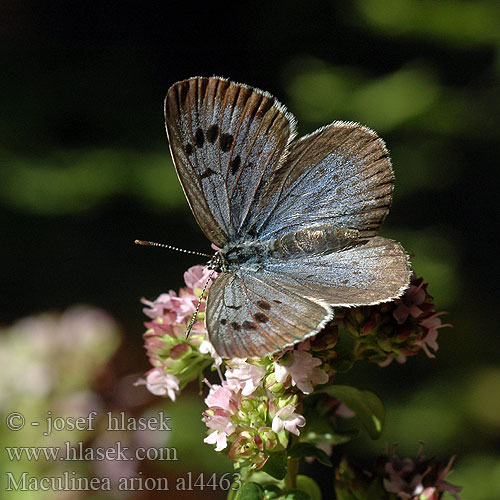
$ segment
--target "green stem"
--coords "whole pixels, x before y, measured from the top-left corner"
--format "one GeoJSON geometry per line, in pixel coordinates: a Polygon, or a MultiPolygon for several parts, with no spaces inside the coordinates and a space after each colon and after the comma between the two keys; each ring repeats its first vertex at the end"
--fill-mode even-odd
{"type": "MultiPolygon", "coordinates": [[[[287,472],[285,478],[285,491],[292,490],[296,488],[296,478],[298,473],[299,467],[299,459],[291,458],[287,458],[287,472]]],[[[289,444],[288,449],[290,449],[295,444],[299,441],[299,437],[292,434],[292,438],[289,444]]],[[[301,411],[302,407],[302,401],[298,406],[297,411],[301,411]]]]}
{"type": "Polygon", "coordinates": [[[292,490],[296,488],[296,478],[298,473],[299,467],[299,459],[289,458],[287,465],[287,472],[285,478],[285,490],[287,491],[292,490]]]}

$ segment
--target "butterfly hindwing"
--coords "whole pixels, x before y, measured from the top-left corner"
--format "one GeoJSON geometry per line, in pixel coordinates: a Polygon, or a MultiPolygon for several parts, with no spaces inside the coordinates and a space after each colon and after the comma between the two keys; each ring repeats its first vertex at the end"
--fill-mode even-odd
{"type": "Polygon", "coordinates": [[[238,236],[242,225],[273,171],[283,160],[288,143],[294,135],[294,121],[281,104],[267,93],[219,78],[194,78],[174,84],[168,91],[165,102],[166,127],[172,154],[178,175],[193,212],[201,228],[212,242],[221,247],[238,236]]]}
{"type": "Polygon", "coordinates": [[[340,250],[316,255],[305,255],[291,259],[269,260],[262,264],[261,274],[269,273],[280,277],[283,281],[305,289],[305,294],[325,301],[333,306],[341,306],[348,307],[360,305],[371,305],[395,299],[401,295],[408,286],[410,273],[408,257],[401,245],[393,240],[380,237],[374,237],[340,250]]]}
{"type": "Polygon", "coordinates": [[[279,275],[268,273],[264,275],[252,269],[241,269],[235,272],[224,272],[220,274],[210,288],[207,304],[206,321],[210,339],[216,350],[222,356],[233,357],[262,356],[298,342],[316,334],[333,316],[330,306],[323,301],[306,297],[307,290],[302,286],[284,282],[279,275]]]}

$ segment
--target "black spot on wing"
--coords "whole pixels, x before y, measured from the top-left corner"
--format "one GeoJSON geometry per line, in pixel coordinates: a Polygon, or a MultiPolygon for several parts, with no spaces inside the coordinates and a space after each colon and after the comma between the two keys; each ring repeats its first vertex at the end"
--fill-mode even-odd
{"type": "Polygon", "coordinates": [[[189,156],[193,153],[194,149],[192,145],[189,143],[188,142],[185,146],[185,151],[188,156],[189,156]]]}
{"type": "Polygon", "coordinates": [[[233,135],[225,133],[220,135],[220,146],[222,151],[227,153],[230,149],[234,139],[233,135]]]}
{"type": "Polygon", "coordinates": [[[232,175],[235,175],[237,172],[239,168],[241,163],[241,159],[240,155],[238,155],[232,159],[230,166],[230,171],[232,175]]]}
{"type": "Polygon", "coordinates": [[[209,177],[217,173],[212,169],[211,168],[207,168],[200,176],[202,180],[203,179],[209,177]]]}
{"type": "MultiPolygon", "coordinates": [[[[271,306],[267,301],[263,300],[258,300],[257,302],[257,306],[262,309],[267,311],[270,310],[271,306]]],[[[277,302],[281,303],[282,302],[276,301],[274,302],[279,303],[277,302]]]]}
{"type": "Polygon", "coordinates": [[[246,330],[255,330],[257,329],[257,325],[253,322],[245,320],[242,324],[242,327],[246,330]]]}
{"type": "Polygon", "coordinates": [[[282,302],[278,300],[273,300],[273,302],[279,305],[280,304],[282,304],[282,302]]]}
{"type": "Polygon", "coordinates": [[[195,134],[195,143],[198,148],[199,148],[203,147],[204,141],[204,136],[203,132],[201,128],[197,128],[195,134]]]}
{"type": "Polygon", "coordinates": [[[234,321],[230,323],[231,328],[233,328],[233,329],[238,331],[241,330],[241,325],[238,323],[234,321]]]}
{"type": "Polygon", "coordinates": [[[208,129],[206,135],[207,139],[209,143],[214,144],[218,136],[219,128],[217,124],[212,124],[208,129]]]}
{"type": "Polygon", "coordinates": [[[223,318],[220,320],[220,324],[224,326],[227,324],[227,320],[223,318]]]}
{"type": "Polygon", "coordinates": [[[269,318],[268,316],[263,313],[259,312],[258,312],[253,315],[254,319],[260,323],[264,323],[268,322],[269,318]]]}

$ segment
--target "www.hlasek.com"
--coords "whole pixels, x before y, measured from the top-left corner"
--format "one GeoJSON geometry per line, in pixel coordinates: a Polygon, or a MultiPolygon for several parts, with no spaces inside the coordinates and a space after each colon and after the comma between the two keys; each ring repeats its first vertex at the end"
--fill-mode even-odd
{"type": "MultiPolygon", "coordinates": [[[[200,473],[196,475],[190,472],[176,478],[156,477],[145,477],[142,472],[135,469],[123,477],[88,477],[79,475],[77,471],[63,471],[53,476],[48,474],[44,477],[27,472],[19,472],[17,467],[15,472],[4,472],[6,482],[4,491],[109,491],[113,490],[132,491],[168,491],[172,489],[178,491],[191,491],[240,489],[240,474],[236,473],[214,474],[200,473]]],[[[110,446],[85,446],[83,441],[75,443],[66,440],[62,446],[17,446],[5,447],[6,458],[11,462],[34,462],[41,461],[58,463],[99,462],[137,462],[145,460],[158,461],[179,461],[176,447],[155,447],[125,446],[118,440],[110,446]]],[[[156,416],[135,418],[127,416],[122,412],[117,416],[110,412],[105,415],[107,422],[106,431],[135,431],[139,430],[162,431],[171,431],[169,424],[170,419],[161,412],[156,416]]],[[[93,431],[98,415],[95,411],[84,417],[54,417],[49,410],[44,423],[42,435],[46,437],[60,431],[93,431]]],[[[21,431],[28,423],[33,427],[39,427],[41,422],[28,422],[20,412],[11,412],[5,421],[7,428],[12,431],[21,431]]]]}
{"type": "Polygon", "coordinates": [[[41,460],[50,461],[121,461],[148,460],[171,461],[178,461],[177,449],[173,447],[137,447],[133,449],[124,445],[119,441],[115,442],[113,446],[105,447],[85,447],[83,442],[79,442],[74,445],[70,442],[66,441],[63,447],[5,447],[9,461],[22,461],[20,460],[35,461],[41,460]]]}

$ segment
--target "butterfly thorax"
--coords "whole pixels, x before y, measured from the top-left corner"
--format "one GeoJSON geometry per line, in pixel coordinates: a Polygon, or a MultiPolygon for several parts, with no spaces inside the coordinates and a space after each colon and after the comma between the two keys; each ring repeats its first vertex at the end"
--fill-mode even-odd
{"type": "Polygon", "coordinates": [[[350,247],[354,244],[360,243],[358,230],[322,224],[284,234],[276,238],[245,238],[238,242],[228,244],[214,256],[212,266],[215,270],[229,270],[237,268],[243,264],[258,264],[264,261],[276,259],[292,259],[307,255],[322,254],[350,247]]]}

